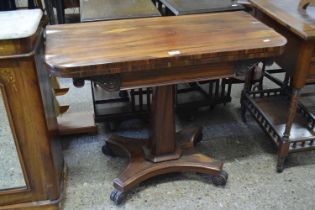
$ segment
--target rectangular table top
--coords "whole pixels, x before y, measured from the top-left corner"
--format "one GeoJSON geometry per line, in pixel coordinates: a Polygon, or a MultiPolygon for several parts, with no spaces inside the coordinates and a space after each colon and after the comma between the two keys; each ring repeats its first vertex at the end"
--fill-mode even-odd
{"type": "Polygon", "coordinates": [[[52,72],[57,76],[70,77],[75,75],[86,76],[141,71],[149,71],[169,68],[220,62],[226,62],[252,58],[266,57],[278,55],[284,50],[286,39],[245,12],[238,12],[216,13],[193,15],[121,20],[58,25],[48,25],[46,31],[46,49],[45,56],[46,62],[52,72]]]}
{"type": "Polygon", "coordinates": [[[229,11],[242,10],[245,8],[240,4],[239,4],[237,0],[158,0],[161,2],[176,15],[181,15],[192,14],[201,13],[218,12],[229,11]]]}
{"type": "Polygon", "coordinates": [[[130,18],[153,17],[160,16],[159,12],[152,2],[151,0],[80,0],[80,14],[81,22],[93,21],[102,20],[125,19],[130,18]]]}
{"type": "Polygon", "coordinates": [[[300,10],[298,7],[300,0],[250,0],[251,3],[261,11],[266,14],[279,23],[303,39],[307,40],[311,39],[315,39],[315,7],[311,6],[304,10],[300,10]]]}

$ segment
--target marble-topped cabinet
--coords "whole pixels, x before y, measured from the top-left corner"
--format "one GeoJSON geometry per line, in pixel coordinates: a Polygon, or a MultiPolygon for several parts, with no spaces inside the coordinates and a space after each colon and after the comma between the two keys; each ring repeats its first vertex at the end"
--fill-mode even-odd
{"type": "Polygon", "coordinates": [[[53,92],[51,88],[49,75],[45,69],[43,61],[43,50],[44,48],[42,18],[42,11],[38,9],[33,10],[21,10],[0,12],[0,21],[1,25],[0,36],[0,170],[0,210],[5,209],[59,209],[63,186],[64,162],[58,135],[58,129],[53,98],[53,92]]]}

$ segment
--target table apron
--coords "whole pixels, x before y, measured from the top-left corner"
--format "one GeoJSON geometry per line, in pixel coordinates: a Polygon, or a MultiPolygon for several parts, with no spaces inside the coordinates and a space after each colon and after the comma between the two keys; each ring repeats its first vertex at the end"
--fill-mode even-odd
{"type": "Polygon", "coordinates": [[[219,78],[230,77],[234,75],[235,71],[234,64],[232,63],[221,63],[219,64],[212,64],[183,67],[171,69],[159,70],[153,71],[149,71],[129,72],[121,74],[121,85],[120,89],[124,90],[127,89],[149,87],[161,86],[168,85],[200,81],[219,78]]]}

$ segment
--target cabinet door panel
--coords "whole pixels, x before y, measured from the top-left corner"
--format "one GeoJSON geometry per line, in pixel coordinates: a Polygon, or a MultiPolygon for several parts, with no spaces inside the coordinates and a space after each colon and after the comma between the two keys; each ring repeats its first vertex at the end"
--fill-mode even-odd
{"type": "Polygon", "coordinates": [[[8,189],[23,188],[27,188],[24,176],[22,167],[19,156],[20,152],[19,147],[17,142],[13,124],[12,123],[11,115],[9,105],[8,105],[5,91],[4,86],[0,82],[0,169],[1,167],[0,174],[0,192],[8,189]]]}

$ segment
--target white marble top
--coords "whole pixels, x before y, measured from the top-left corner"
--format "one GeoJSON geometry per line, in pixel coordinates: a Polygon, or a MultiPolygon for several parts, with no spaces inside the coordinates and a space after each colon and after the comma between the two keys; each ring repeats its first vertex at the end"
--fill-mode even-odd
{"type": "Polygon", "coordinates": [[[39,9],[22,9],[24,10],[20,10],[8,11],[0,12],[0,40],[17,39],[29,37],[33,35],[36,31],[40,22],[42,15],[43,15],[41,10],[39,9]]]}

